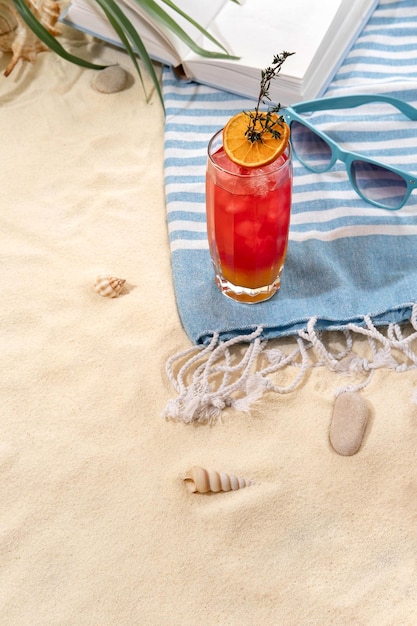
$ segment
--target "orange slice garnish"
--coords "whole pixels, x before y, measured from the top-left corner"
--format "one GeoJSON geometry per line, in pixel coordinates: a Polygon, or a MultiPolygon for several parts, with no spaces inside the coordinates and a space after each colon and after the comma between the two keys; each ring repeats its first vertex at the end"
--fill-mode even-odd
{"type": "MultiPolygon", "coordinates": [[[[290,131],[289,126],[283,121],[278,121],[281,117],[273,112],[271,116],[277,120],[272,127],[272,128],[280,133],[280,137],[275,139],[270,132],[265,132],[262,136],[262,140],[257,140],[252,143],[245,134],[247,130],[250,119],[243,111],[229,119],[223,130],[223,146],[226,153],[230,160],[239,165],[246,168],[254,168],[270,164],[280,156],[285,150],[289,141],[290,131]]],[[[258,120],[256,123],[255,130],[261,130],[261,126],[258,120]]]]}

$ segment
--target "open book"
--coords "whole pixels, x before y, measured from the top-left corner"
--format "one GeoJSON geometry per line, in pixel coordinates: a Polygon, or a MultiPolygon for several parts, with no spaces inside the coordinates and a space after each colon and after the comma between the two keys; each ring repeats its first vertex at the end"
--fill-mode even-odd
{"type": "MultiPolygon", "coordinates": [[[[119,0],[118,3],[138,31],[151,58],[177,69],[177,73],[191,80],[257,99],[260,80],[260,71],[270,65],[274,55],[285,50],[296,53],[287,59],[277,80],[272,82],[270,91],[271,99],[285,106],[298,101],[319,97],[324,91],[377,4],[379,0],[291,0],[284,2],[277,0],[241,0],[240,4],[225,0],[176,0],[176,4],[225,46],[230,54],[237,56],[239,60],[207,58],[197,55],[169,30],[154,22],[136,0],[119,0]]],[[[72,0],[63,22],[116,45],[121,45],[120,41],[95,0],[72,0]]],[[[221,51],[197,29],[160,0],[156,0],[202,48],[221,51]]]]}

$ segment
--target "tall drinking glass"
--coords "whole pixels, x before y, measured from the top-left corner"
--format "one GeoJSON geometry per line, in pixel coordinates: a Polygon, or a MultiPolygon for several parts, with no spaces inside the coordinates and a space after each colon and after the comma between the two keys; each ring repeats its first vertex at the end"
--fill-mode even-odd
{"type": "Polygon", "coordinates": [[[209,141],[206,178],[206,205],[208,240],[217,284],[225,295],[239,302],[256,303],[269,299],[278,291],[287,251],[292,191],[292,156],[289,142],[284,153],[271,164],[255,168],[244,168],[232,162],[224,153],[221,129],[209,141]]]}

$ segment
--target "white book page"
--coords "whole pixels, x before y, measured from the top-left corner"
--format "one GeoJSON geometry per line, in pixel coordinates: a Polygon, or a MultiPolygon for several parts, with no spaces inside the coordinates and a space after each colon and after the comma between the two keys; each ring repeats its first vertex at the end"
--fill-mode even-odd
{"type": "MultiPolygon", "coordinates": [[[[190,47],[178,37],[168,28],[154,21],[136,0],[118,0],[119,7],[132,23],[139,33],[150,56],[160,62],[175,66],[179,65],[190,52],[190,47]]],[[[74,0],[70,4],[63,21],[68,24],[77,26],[93,35],[101,37],[114,44],[121,44],[119,39],[101,8],[94,0],[74,0]]],[[[226,3],[231,0],[178,0],[175,4],[200,25],[207,30],[211,22],[226,3]]],[[[158,5],[179,25],[194,42],[202,41],[203,36],[199,29],[192,25],[187,19],[183,17],[161,0],[155,0],[158,5]]]]}
{"type": "MultiPolygon", "coordinates": [[[[99,37],[115,45],[120,45],[121,43],[119,38],[99,5],[92,0],[76,0],[70,4],[69,9],[63,16],[63,22],[70,25],[80,28],[91,35],[99,37]]],[[[123,12],[137,29],[146,48],[151,57],[161,62],[171,65],[178,65],[180,59],[175,49],[170,41],[164,36],[154,29],[150,22],[143,19],[136,11],[134,12],[128,7],[123,6],[123,12]]]]}
{"type": "MultiPolygon", "coordinates": [[[[234,4],[229,0],[173,0],[173,3],[202,27],[207,30],[218,14],[226,4],[234,4]]],[[[178,53],[179,58],[183,59],[189,54],[190,50],[187,44],[186,44],[170,30],[159,23],[156,24],[148,15],[144,9],[134,0],[123,0],[124,3],[150,23],[160,32],[162,36],[170,42],[178,53]]],[[[179,14],[161,0],[155,0],[158,5],[181,27],[194,42],[199,43],[203,38],[202,33],[186,19],[179,14]]],[[[213,45],[210,41],[210,46],[212,49],[213,45]]]]}
{"type": "MultiPolygon", "coordinates": [[[[285,3],[279,0],[247,0],[242,6],[228,1],[219,15],[215,18],[210,27],[210,32],[225,45],[230,53],[240,57],[236,65],[261,69],[271,65],[273,56],[284,50],[297,53],[286,61],[281,74],[283,78],[287,73],[294,79],[302,80],[311,62],[344,0],[289,0],[285,3]]],[[[204,38],[203,46],[214,49],[212,44],[204,38]]],[[[194,54],[190,52],[187,61],[195,58],[194,54]]]]}

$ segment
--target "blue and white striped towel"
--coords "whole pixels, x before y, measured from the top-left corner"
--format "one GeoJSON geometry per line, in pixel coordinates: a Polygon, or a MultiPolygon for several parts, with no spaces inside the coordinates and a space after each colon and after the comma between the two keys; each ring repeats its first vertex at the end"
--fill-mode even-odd
{"type": "MultiPolygon", "coordinates": [[[[417,332],[417,193],[413,194],[405,207],[397,212],[373,207],[358,197],[351,187],[343,164],[338,162],[328,174],[309,173],[295,158],[292,214],[288,253],[279,294],[265,303],[250,305],[236,303],[222,295],[215,284],[206,235],[204,182],[207,144],[210,137],[236,112],[253,107],[252,101],[204,86],[178,81],[169,69],[164,69],[163,88],[166,107],[165,148],[166,200],[173,273],[178,309],[184,327],[191,340],[202,348],[209,345],[210,354],[219,343],[222,351],[227,342],[247,337],[247,342],[292,335],[316,342],[322,330],[365,330],[381,340],[387,358],[380,360],[380,365],[408,367],[393,360],[390,348],[404,346],[411,367],[417,363],[414,353],[410,354],[410,340],[400,340],[399,323],[410,321],[417,332]],[[376,327],[388,327],[388,338],[379,336],[376,327]]],[[[324,95],[351,95],[361,93],[390,94],[417,106],[417,8],[415,0],[382,0],[324,95]]],[[[389,106],[378,103],[344,111],[320,112],[309,118],[346,147],[417,174],[417,125],[389,106]]],[[[170,363],[169,369],[181,400],[168,409],[168,415],[176,416],[185,410],[185,398],[195,397],[202,386],[202,379],[194,380],[194,391],[174,380],[170,363]]],[[[217,411],[213,406],[215,394],[206,373],[204,394],[211,397],[209,409],[194,399],[187,419],[203,419],[217,411]]],[[[220,408],[234,403],[233,395],[223,390],[217,398],[220,408]]]]}

